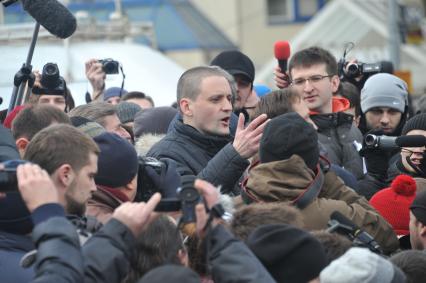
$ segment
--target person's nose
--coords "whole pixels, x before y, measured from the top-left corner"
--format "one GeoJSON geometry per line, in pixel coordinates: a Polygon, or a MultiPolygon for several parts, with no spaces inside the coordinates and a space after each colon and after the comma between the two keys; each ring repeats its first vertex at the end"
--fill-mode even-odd
{"type": "Polygon", "coordinates": [[[381,118],[380,121],[381,124],[385,125],[389,124],[390,120],[389,121],[389,117],[387,113],[384,113],[381,118]]]}

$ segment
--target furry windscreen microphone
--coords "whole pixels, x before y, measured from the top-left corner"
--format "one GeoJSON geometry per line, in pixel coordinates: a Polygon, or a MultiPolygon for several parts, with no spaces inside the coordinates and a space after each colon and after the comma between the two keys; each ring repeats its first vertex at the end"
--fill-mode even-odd
{"type": "Polygon", "coordinates": [[[274,46],[274,50],[275,58],[278,60],[279,66],[282,72],[285,73],[287,70],[287,61],[290,56],[290,46],[288,42],[289,41],[277,41],[274,46]]]}
{"type": "Polygon", "coordinates": [[[72,13],[64,6],[56,0],[21,0],[24,10],[28,12],[37,22],[52,34],[58,37],[63,39],[67,38],[72,35],[75,31],[77,26],[76,20],[72,13]]]}

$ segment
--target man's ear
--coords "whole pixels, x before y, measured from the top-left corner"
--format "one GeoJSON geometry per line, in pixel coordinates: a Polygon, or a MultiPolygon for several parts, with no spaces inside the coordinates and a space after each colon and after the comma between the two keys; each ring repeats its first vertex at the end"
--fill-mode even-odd
{"type": "Polygon", "coordinates": [[[75,178],[75,174],[70,164],[64,164],[60,166],[55,172],[57,176],[57,179],[61,185],[67,188],[68,188],[74,179],[75,178]]]}
{"type": "Polygon", "coordinates": [[[339,77],[336,75],[334,75],[331,79],[332,88],[332,92],[333,94],[337,93],[339,87],[340,81],[339,77]]]}
{"type": "Polygon", "coordinates": [[[29,143],[29,140],[27,138],[21,137],[22,138],[18,138],[15,142],[17,148],[20,154],[21,158],[22,158],[29,143]]]}
{"type": "Polygon", "coordinates": [[[179,105],[180,109],[183,115],[183,116],[192,117],[193,113],[193,105],[192,101],[188,98],[182,98],[181,100],[180,98],[179,105]]]}

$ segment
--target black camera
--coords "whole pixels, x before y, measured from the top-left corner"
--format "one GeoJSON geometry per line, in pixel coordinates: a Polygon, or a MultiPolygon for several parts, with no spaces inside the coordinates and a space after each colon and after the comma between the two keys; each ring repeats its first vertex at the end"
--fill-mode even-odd
{"type": "Polygon", "coordinates": [[[19,160],[9,160],[2,163],[4,169],[0,169],[0,192],[14,192],[18,190],[16,171],[16,169],[19,165],[27,163],[29,161],[19,160]]]}
{"type": "Polygon", "coordinates": [[[182,211],[182,223],[191,223],[195,221],[195,205],[200,202],[201,196],[193,186],[195,180],[195,176],[183,176],[181,180],[176,170],[168,170],[170,165],[164,160],[158,160],[152,157],[143,157],[139,156],[138,159],[139,165],[137,191],[135,201],[148,201],[155,192],[162,194],[162,199],[155,210],[159,212],[169,212],[182,211]],[[155,180],[153,180],[152,175],[155,175],[155,180]]]}
{"type": "Polygon", "coordinates": [[[55,95],[65,95],[66,91],[66,84],[64,79],[60,75],[59,69],[56,63],[48,63],[44,65],[41,77],[41,86],[37,86],[33,87],[32,92],[38,95],[46,94],[55,95]]]}
{"type": "Polygon", "coordinates": [[[155,171],[157,175],[161,176],[162,171],[164,171],[165,164],[155,158],[151,157],[146,157],[138,156],[138,171],[137,190],[137,194],[134,200],[139,202],[144,201],[144,202],[148,201],[153,194],[161,191],[147,173],[147,167],[149,167],[155,171]]]}
{"type": "Polygon", "coordinates": [[[364,75],[369,76],[372,74],[374,74],[382,72],[383,67],[382,66],[382,62],[370,63],[363,63],[360,62],[356,63],[347,63],[346,69],[347,67],[346,76],[348,78],[355,78],[361,76],[359,75],[364,75]]]}
{"type": "Polygon", "coordinates": [[[118,74],[119,72],[119,62],[114,60],[110,58],[106,58],[108,59],[102,59],[97,61],[102,64],[103,72],[104,70],[105,74],[118,74]]]}
{"type": "Polygon", "coordinates": [[[391,150],[408,147],[421,147],[426,146],[426,137],[422,135],[411,135],[395,137],[391,136],[367,134],[364,140],[367,148],[376,148],[386,150],[391,150]]]}

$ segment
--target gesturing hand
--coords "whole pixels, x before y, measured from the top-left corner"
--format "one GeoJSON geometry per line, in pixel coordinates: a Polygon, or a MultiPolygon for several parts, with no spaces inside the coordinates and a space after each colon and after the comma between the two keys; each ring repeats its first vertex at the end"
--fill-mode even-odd
{"type": "Polygon", "coordinates": [[[161,196],[159,193],[155,193],[148,201],[147,203],[143,202],[137,203],[132,203],[128,202],[124,203],[117,208],[114,212],[112,217],[118,220],[130,229],[135,237],[136,237],[156,218],[157,214],[153,213],[155,208],[161,200],[161,196]]]}
{"type": "Polygon", "coordinates": [[[248,159],[258,152],[259,146],[260,141],[265,127],[268,121],[266,114],[262,114],[254,120],[244,129],[244,115],[240,113],[239,117],[238,124],[233,144],[234,147],[241,157],[248,159]]]}
{"type": "Polygon", "coordinates": [[[59,201],[58,194],[57,190],[54,185],[53,182],[47,172],[35,164],[28,164],[19,165],[17,168],[17,174],[18,188],[22,197],[28,208],[31,213],[38,207],[45,204],[50,203],[56,203],[59,201]]]}

